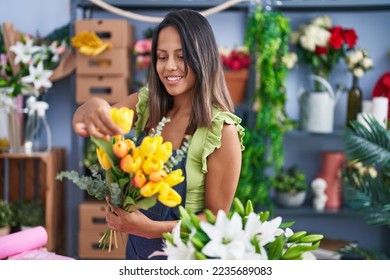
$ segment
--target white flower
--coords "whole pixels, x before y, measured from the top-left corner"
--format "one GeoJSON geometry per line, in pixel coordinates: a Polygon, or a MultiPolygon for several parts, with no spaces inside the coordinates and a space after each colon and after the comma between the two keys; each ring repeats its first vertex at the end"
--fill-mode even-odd
{"type": "Polygon", "coordinates": [[[296,53],[292,52],[288,53],[286,55],[282,57],[282,61],[286,66],[288,69],[292,69],[295,65],[298,60],[298,57],[296,53]]]}
{"type": "Polygon", "coordinates": [[[52,82],[49,79],[53,73],[53,71],[49,70],[44,70],[43,64],[42,61],[38,63],[37,67],[36,67],[32,65],[29,66],[29,76],[22,77],[21,81],[24,83],[33,83],[34,85],[35,90],[37,91],[42,87],[46,88],[50,88],[52,86],[52,82]]]}
{"type": "Polygon", "coordinates": [[[365,73],[363,69],[359,67],[359,68],[354,69],[353,71],[353,75],[357,77],[357,78],[361,78],[364,74],[365,73]]]}
{"type": "Polygon", "coordinates": [[[214,225],[202,221],[200,224],[201,229],[207,234],[210,240],[202,249],[202,253],[210,257],[222,259],[243,259],[245,252],[245,245],[244,232],[242,228],[242,220],[240,214],[234,213],[231,219],[226,216],[225,211],[219,210],[217,214],[216,221],[214,225]]]}
{"type": "Polygon", "coordinates": [[[364,58],[363,59],[362,64],[365,69],[369,69],[369,68],[373,67],[373,60],[370,58],[366,57],[364,58]]]}
{"type": "Polygon", "coordinates": [[[332,19],[328,16],[322,15],[324,16],[319,16],[315,18],[311,21],[312,24],[326,28],[330,28],[332,25],[332,19]]]}
{"type": "Polygon", "coordinates": [[[24,43],[18,41],[16,44],[10,47],[10,50],[16,54],[14,61],[15,64],[19,64],[21,62],[27,64],[31,62],[33,54],[40,51],[40,47],[39,46],[35,46],[33,45],[34,41],[32,39],[28,39],[27,41],[26,39],[26,44],[22,44],[24,43]]]}

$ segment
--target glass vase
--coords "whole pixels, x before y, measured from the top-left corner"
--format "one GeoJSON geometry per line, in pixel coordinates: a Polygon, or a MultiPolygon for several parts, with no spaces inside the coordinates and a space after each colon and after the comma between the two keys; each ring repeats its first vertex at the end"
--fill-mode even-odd
{"type": "Polygon", "coordinates": [[[347,114],[347,121],[346,125],[349,126],[351,121],[357,120],[357,116],[362,110],[362,96],[363,94],[361,89],[359,86],[359,81],[358,77],[354,76],[353,75],[353,79],[352,86],[348,93],[347,114]]]}

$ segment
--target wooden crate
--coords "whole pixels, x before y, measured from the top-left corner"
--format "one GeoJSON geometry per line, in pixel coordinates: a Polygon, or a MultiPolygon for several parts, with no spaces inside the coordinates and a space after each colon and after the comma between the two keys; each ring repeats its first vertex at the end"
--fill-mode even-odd
{"type": "Polygon", "coordinates": [[[118,77],[88,76],[77,76],[76,85],[76,102],[80,104],[84,102],[93,97],[99,97],[104,99],[108,102],[112,104],[117,102],[125,98],[129,93],[130,84],[130,80],[124,77],[116,76],[118,77]]]}
{"type": "Polygon", "coordinates": [[[87,201],[79,204],[79,243],[78,250],[79,258],[84,259],[124,259],[127,240],[127,234],[116,233],[118,244],[118,249],[114,245],[110,251],[99,248],[99,244],[98,242],[101,237],[108,228],[105,219],[106,212],[109,208],[105,202],[95,201],[87,201]]]}
{"type": "Polygon", "coordinates": [[[103,41],[111,43],[113,48],[132,48],[134,41],[133,27],[127,20],[117,19],[81,19],[75,21],[75,30],[76,34],[80,32],[85,31],[95,32],[103,41]]]}
{"type": "Polygon", "coordinates": [[[56,174],[61,171],[65,170],[65,158],[66,154],[64,148],[54,148],[48,153],[34,153],[30,154],[22,153],[0,153],[0,198],[11,202],[23,199],[34,200],[42,200],[45,204],[45,228],[48,234],[48,239],[46,247],[48,251],[64,255],[65,251],[65,198],[64,183],[60,181],[56,180],[56,174]]]}

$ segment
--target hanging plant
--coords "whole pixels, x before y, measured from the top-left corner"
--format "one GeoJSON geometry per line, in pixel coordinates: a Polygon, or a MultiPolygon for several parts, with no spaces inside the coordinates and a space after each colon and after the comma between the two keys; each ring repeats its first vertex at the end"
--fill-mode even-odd
{"type": "Polygon", "coordinates": [[[284,134],[293,128],[293,121],[288,118],[285,112],[286,93],[285,82],[288,71],[287,65],[283,62],[288,53],[288,42],[290,31],[289,19],[285,17],[279,12],[263,12],[262,7],[258,6],[247,21],[245,44],[250,48],[254,62],[254,69],[256,73],[256,84],[253,102],[259,105],[256,115],[256,121],[254,127],[247,127],[244,142],[246,148],[243,153],[242,170],[236,196],[243,200],[251,199],[255,205],[267,206],[272,207],[272,202],[268,195],[269,178],[273,171],[278,169],[282,166],[284,154],[283,149],[284,134]]]}

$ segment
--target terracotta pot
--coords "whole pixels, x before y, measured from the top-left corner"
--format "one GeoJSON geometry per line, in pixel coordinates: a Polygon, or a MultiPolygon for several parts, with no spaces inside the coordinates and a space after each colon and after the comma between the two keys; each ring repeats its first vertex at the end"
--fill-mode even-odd
{"type": "Polygon", "coordinates": [[[345,156],[343,152],[324,152],[322,155],[322,169],[318,177],[323,178],[327,182],[327,186],[325,192],[328,198],[325,205],[325,209],[340,209],[342,205],[342,185],[340,176],[340,172],[342,168],[345,161],[345,156]]]}
{"type": "Polygon", "coordinates": [[[247,86],[247,82],[249,75],[249,70],[247,69],[241,69],[243,70],[229,71],[225,70],[224,72],[225,78],[227,85],[229,91],[233,102],[236,105],[240,104],[243,102],[245,95],[247,86]]]}

